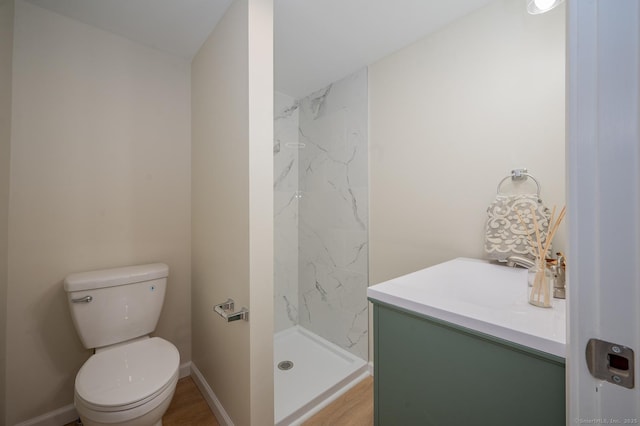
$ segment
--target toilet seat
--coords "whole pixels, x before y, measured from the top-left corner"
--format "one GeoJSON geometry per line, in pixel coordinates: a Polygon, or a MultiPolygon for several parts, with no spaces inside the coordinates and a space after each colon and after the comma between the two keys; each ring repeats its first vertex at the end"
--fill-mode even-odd
{"type": "MultiPolygon", "coordinates": [[[[75,385],[76,402],[95,412],[118,412],[130,410],[146,404],[155,405],[152,401],[162,395],[166,394],[168,389],[172,393],[178,378],[179,354],[174,345],[158,337],[154,337],[119,346],[99,352],[90,357],[77,374],[75,385]]],[[[161,403],[163,398],[158,398],[157,404],[161,403]]]]}

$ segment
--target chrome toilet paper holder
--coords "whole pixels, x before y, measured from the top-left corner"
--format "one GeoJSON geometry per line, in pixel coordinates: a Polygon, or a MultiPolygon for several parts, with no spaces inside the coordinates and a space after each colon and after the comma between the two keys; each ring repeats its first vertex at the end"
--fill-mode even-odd
{"type": "Polygon", "coordinates": [[[228,322],[240,320],[248,321],[249,315],[249,310],[243,307],[237,312],[233,312],[235,303],[230,297],[228,300],[222,303],[215,305],[213,309],[214,311],[228,322]]]}

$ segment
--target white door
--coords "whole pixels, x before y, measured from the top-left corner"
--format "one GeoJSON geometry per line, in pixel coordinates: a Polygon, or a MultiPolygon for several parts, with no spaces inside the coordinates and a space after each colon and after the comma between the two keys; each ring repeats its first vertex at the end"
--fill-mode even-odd
{"type": "MultiPolygon", "coordinates": [[[[570,308],[568,326],[568,424],[640,424],[640,259],[640,99],[640,0],[568,0],[567,36],[567,89],[567,164],[569,247],[568,268],[568,299],[570,308]],[[592,337],[633,349],[635,386],[631,389],[593,377],[588,371],[585,353],[587,343],[592,337]]],[[[617,367],[624,369],[624,362],[614,358],[617,367]]],[[[608,378],[620,380],[613,371],[608,378]]]]}

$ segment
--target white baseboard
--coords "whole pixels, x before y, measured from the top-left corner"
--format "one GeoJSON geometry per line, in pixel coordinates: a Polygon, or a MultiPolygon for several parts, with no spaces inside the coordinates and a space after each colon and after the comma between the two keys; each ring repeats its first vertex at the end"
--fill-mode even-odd
{"type": "Polygon", "coordinates": [[[17,424],[14,426],[60,426],[75,421],[79,417],[73,403],[39,416],[17,424]]]}
{"type": "Polygon", "coordinates": [[[187,377],[191,375],[191,369],[192,365],[191,360],[180,365],[179,370],[179,378],[181,379],[187,377]]]}
{"type": "Polygon", "coordinates": [[[234,425],[230,417],[227,413],[219,400],[207,382],[202,374],[194,363],[191,363],[191,376],[203,395],[207,403],[222,426],[234,426],[234,425]]]}

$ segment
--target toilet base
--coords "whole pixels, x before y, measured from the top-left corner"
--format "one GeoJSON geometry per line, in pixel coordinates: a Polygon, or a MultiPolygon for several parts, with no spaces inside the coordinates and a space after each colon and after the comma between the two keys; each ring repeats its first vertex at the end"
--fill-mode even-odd
{"type": "Polygon", "coordinates": [[[177,384],[178,373],[177,370],[171,384],[158,398],[163,401],[146,413],[140,414],[144,406],[140,406],[130,410],[111,412],[96,412],[85,406],[81,406],[76,399],[76,408],[84,426],[162,426],[162,417],[167,410],[172,400],[177,384]]]}
{"type": "MultiPolygon", "coordinates": [[[[76,426],[84,426],[84,423],[83,423],[81,418],[80,418],[73,424],[76,426]]],[[[153,425],[151,426],[162,426],[162,420],[159,421],[153,425]]]]}
{"type": "MultiPolygon", "coordinates": [[[[162,417],[170,405],[174,392],[171,392],[171,395],[167,398],[159,405],[146,414],[132,419],[120,421],[114,418],[115,422],[105,422],[105,420],[99,421],[87,417],[91,413],[79,413],[83,426],[162,426],[162,417]]],[[[125,413],[117,413],[121,415],[125,413]]]]}

